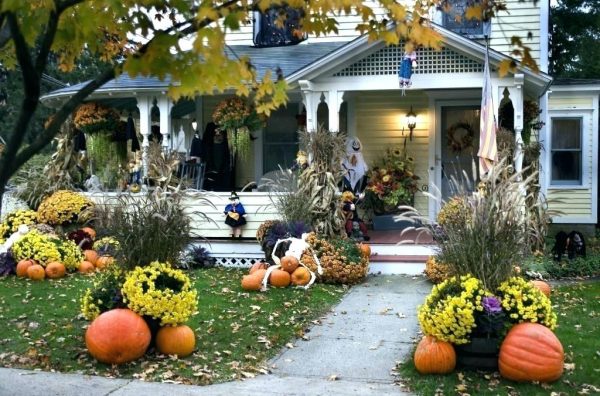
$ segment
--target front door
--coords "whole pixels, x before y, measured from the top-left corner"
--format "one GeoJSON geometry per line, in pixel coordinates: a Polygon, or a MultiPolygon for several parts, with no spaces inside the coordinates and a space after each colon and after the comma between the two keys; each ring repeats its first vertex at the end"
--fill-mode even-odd
{"type": "Polygon", "coordinates": [[[477,154],[479,143],[479,119],[480,107],[473,105],[441,107],[441,186],[442,199],[445,201],[455,195],[460,191],[472,192],[475,188],[475,182],[478,178],[478,163],[477,154]]]}

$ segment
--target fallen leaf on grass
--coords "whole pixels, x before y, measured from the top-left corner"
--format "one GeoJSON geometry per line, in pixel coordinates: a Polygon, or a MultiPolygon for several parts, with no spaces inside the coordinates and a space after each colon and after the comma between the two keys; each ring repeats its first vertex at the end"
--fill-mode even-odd
{"type": "Polygon", "coordinates": [[[576,363],[564,363],[564,369],[570,371],[574,370],[576,365],[574,364],[576,363]]]}
{"type": "Polygon", "coordinates": [[[336,381],[340,379],[340,378],[337,374],[333,374],[328,377],[328,381],[336,381]]]}

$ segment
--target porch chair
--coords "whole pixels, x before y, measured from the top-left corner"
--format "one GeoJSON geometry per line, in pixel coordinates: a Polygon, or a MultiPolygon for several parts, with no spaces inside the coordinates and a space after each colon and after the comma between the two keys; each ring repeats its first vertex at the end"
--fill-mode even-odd
{"type": "Polygon", "coordinates": [[[199,190],[203,189],[204,180],[205,176],[205,172],[206,168],[205,163],[183,163],[181,171],[181,175],[182,179],[185,178],[191,180],[191,186],[189,187],[199,190]]]}

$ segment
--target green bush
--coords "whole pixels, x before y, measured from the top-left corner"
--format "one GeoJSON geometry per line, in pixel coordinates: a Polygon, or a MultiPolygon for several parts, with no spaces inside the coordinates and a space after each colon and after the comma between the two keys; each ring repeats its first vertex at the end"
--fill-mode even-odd
{"type": "Polygon", "coordinates": [[[579,257],[571,260],[567,259],[556,261],[548,257],[533,257],[529,258],[523,262],[522,269],[529,275],[534,276],[541,275],[542,277],[555,279],[575,277],[581,277],[600,276],[600,254],[597,253],[587,254],[587,257],[579,257]]]}

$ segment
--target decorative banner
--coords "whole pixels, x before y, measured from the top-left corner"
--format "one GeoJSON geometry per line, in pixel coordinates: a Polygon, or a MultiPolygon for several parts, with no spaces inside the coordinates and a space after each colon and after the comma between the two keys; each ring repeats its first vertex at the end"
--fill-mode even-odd
{"type": "Polygon", "coordinates": [[[496,124],[492,94],[492,87],[489,67],[488,46],[486,41],[486,48],[484,68],[484,79],[482,93],[482,98],[480,116],[480,138],[478,155],[479,159],[479,165],[480,177],[486,174],[497,160],[497,151],[496,134],[497,128],[496,124]]]}

